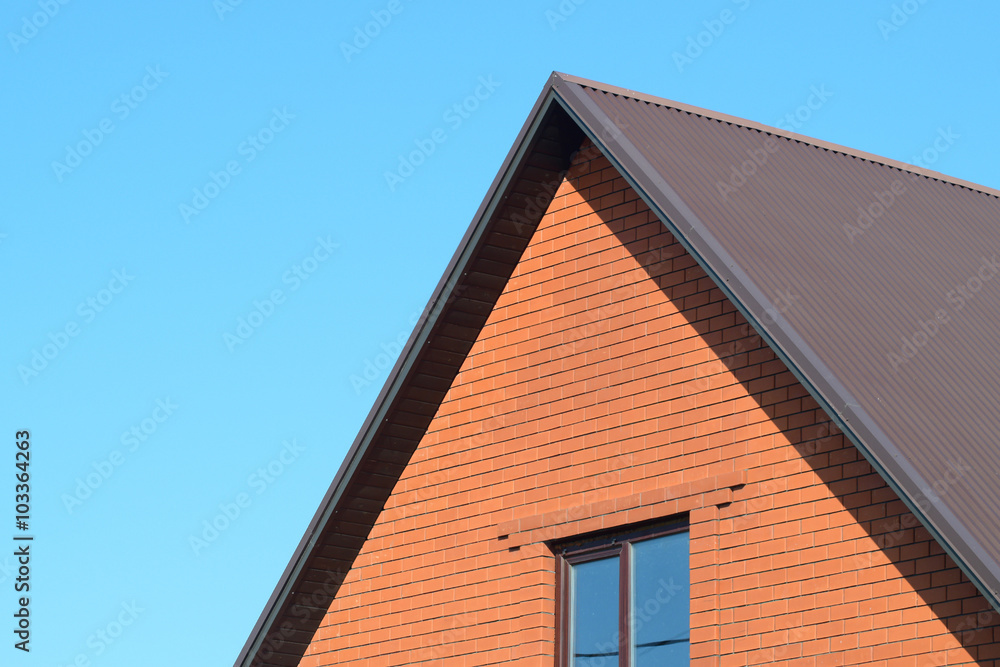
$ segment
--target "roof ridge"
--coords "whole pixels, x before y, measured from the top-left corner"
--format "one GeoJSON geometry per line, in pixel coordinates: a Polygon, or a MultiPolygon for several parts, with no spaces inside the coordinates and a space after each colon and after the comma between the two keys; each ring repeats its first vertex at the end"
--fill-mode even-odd
{"type": "Polygon", "coordinates": [[[852,148],[806,135],[800,134],[755,121],[726,114],[684,103],[602,83],[554,71],[553,77],[604,93],[624,97],[660,107],[672,109],[712,120],[766,133],[778,137],[884,166],[908,173],[991,196],[1000,200],[1000,189],[996,189],[901,161],[852,148]]]}

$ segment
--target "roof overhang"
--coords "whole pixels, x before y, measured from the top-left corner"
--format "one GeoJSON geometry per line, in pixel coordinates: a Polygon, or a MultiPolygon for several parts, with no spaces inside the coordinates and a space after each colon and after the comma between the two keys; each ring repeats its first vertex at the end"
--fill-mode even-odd
{"type": "Polygon", "coordinates": [[[582,130],[569,118],[550,82],[539,97],[411,335],[343,463],[275,588],[235,664],[240,667],[261,666],[291,667],[298,664],[407,462],[415,449],[520,258],[584,136],[582,130]]]}

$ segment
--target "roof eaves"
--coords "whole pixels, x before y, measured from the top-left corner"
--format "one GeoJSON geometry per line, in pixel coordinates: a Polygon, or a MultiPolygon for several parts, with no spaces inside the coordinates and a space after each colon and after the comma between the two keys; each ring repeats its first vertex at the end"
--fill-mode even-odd
{"type": "Polygon", "coordinates": [[[352,445],[256,623],[235,663],[235,667],[247,667],[260,664],[257,658],[273,629],[280,626],[281,614],[285,612],[300,581],[306,561],[316,546],[377,433],[380,425],[385,421],[423,346],[427,343],[446,305],[451,301],[480,242],[484,232],[506,202],[508,189],[530,147],[550,114],[555,98],[550,81],[541,92],[477,211],[458,248],[452,258],[352,445]]]}

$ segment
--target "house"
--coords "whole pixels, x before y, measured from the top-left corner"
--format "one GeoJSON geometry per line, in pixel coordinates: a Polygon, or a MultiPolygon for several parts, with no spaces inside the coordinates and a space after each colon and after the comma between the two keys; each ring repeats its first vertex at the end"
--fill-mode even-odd
{"type": "Polygon", "coordinates": [[[1000,192],[926,170],[724,115],[561,74],[552,74],[353,446],[236,662],[237,666],[414,665],[667,665],[1000,665],[1000,402],[998,398],[1000,295],[1000,192]]]}

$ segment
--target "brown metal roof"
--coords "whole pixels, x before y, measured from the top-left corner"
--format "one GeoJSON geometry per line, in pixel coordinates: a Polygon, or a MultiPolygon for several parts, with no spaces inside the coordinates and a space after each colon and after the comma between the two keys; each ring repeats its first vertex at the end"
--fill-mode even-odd
{"type": "Polygon", "coordinates": [[[1000,232],[1000,193],[921,169],[734,118],[560,74],[551,75],[366,422],[241,653],[236,665],[296,665],[514,268],[584,134],[591,138],[767,340],[989,599],[1000,610],[1000,468],[997,325],[1000,320],[1000,232]],[[872,212],[859,222],[859,206],[872,212]]]}

